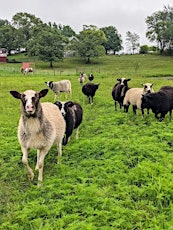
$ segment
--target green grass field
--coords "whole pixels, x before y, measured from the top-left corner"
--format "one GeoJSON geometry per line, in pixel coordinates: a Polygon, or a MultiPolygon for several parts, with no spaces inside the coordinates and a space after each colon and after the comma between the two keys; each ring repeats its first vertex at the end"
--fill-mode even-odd
{"type": "MultiPolygon", "coordinates": [[[[82,61],[75,58],[69,58],[60,63],[54,63],[54,69],[49,69],[49,63],[36,62],[34,75],[24,76],[20,73],[21,64],[0,64],[0,177],[0,229],[25,230],[59,230],[63,229],[72,230],[113,230],[117,229],[126,230],[142,230],[146,229],[159,230],[165,229],[169,230],[173,229],[173,125],[168,113],[163,122],[157,121],[152,112],[143,118],[140,110],[135,117],[130,107],[128,115],[119,109],[115,112],[111,91],[118,77],[130,77],[129,87],[140,87],[140,83],[153,82],[155,92],[163,85],[173,85],[173,59],[169,57],[163,57],[152,55],[126,55],[105,57],[95,61],[90,65],[85,65],[82,61]],[[72,83],[72,100],[80,103],[84,111],[84,117],[79,132],[79,139],[75,140],[75,131],[67,146],[63,146],[62,163],[58,166],[56,147],[52,148],[45,159],[43,187],[37,188],[37,172],[33,183],[28,181],[27,174],[21,160],[22,154],[17,138],[17,128],[20,115],[19,101],[13,98],[8,91],[12,90],[23,91],[27,89],[33,89],[39,91],[46,87],[44,81],[54,80],[69,79],[72,83]],[[77,79],[81,70],[87,73],[93,72],[95,77],[94,82],[101,84],[95,96],[93,105],[88,104],[87,98],[82,94],[80,85],[77,79]]],[[[30,166],[34,169],[36,162],[36,150],[31,150],[29,157],[30,166]]],[[[53,92],[49,90],[48,95],[40,100],[53,102],[54,98],[53,92]]],[[[65,100],[65,96],[61,95],[60,100],[65,100]]]]}

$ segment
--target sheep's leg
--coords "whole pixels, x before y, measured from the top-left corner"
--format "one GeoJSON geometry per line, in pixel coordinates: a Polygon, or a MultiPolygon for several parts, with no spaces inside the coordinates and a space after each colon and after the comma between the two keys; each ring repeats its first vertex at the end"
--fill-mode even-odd
{"type": "Polygon", "coordinates": [[[114,101],[115,111],[117,110],[116,107],[116,101],[114,101]]]}
{"type": "Polygon", "coordinates": [[[128,113],[129,105],[124,105],[124,112],[128,113]]]}
{"type": "Polygon", "coordinates": [[[34,175],[33,171],[30,167],[28,163],[28,153],[29,149],[23,147],[21,148],[23,153],[22,162],[24,165],[28,173],[28,176],[31,181],[34,179],[34,175]]]}
{"type": "Polygon", "coordinates": [[[158,115],[159,114],[155,113],[155,118],[159,119],[158,115]]]}
{"type": "Polygon", "coordinates": [[[62,142],[64,146],[65,145],[68,143],[68,137],[69,136],[65,135],[62,142]]]}
{"type": "Polygon", "coordinates": [[[169,111],[170,115],[170,122],[172,119],[172,110],[169,111]]]}
{"type": "Polygon", "coordinates": [[[40,155],[40,151],[38,149],[37,151],[37,161],[35,169],[36,170],[40,169],[39,168],[38,164],[40,155]]]}
{"type": "Polygon", "coordinates": [[[60,160],[62,155],[62,141],[60,141],[57,146],[58,152],[58,164],[60,164],[60,160]]]}
{"type": "Polygon", "coordinates": [[[121,110],[123,105],[122,103],[123,102],[119,102],[120,108],[121,110]]]}
{"type": "Polygon", "coordinates": [[[137,106],[133,106],[133,111],[136,116],[136,112],[137,106]]]}
{"type": "Polygon", "coordinates": [[[78,139],[79,127],[77,127],[76,130],[76,139],[78,139]]]}
{"type": "Polygon", "coordinates": [[[142,115],[143,118],[144,116],[144,109],[141,109],[142,115]]]}
{"type": "Polygon", "coordinates": [[[40,183],[43,179],[43,171],[44,163],[44,159],[47,154],[48,151],[38,150],[37,155],[37,163],[36,168],[37,168],[39,172],[38,177],[38,181],[40,181],[40,183]]]}
{"type": "Polygon", "coordinates": [[[159,119],[160,122],[164,120],[165,116],[164,112],[163,114],[162,112],[159,119]]]}

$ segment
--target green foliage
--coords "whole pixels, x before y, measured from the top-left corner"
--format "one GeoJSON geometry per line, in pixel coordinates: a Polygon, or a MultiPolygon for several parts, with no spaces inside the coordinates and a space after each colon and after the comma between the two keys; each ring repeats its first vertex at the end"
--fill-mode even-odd
{"type": "Polygon", "coordinates": [[[117,29],[116,28],[112,26],[107,26],[109,27],[104,27],[100,29],[105,33],[107,40],[108,41],[105,41],[103,45],[104,45],[106,52],[107,55],[108,51],[114,51],[114,53],[115,55],[115,52],[120,51],[122,48],[122,42],[121,37],[118,33],[117,29]]]}
{"type": "Polygon", "coordinates": [[[149,40],[152,41],[156,41],[158,44],[160,51],[161,55],[165,49],[169,51],[169,55],[172,55],[172,51],[173,39],[172,41],[173,28],[172,24],[173,22],[173,7],[172,7],[168,5],[167,8],[165,5],[164,8],[162,11],[158,11],[154,13],[146,18],[146,23],[148,27],[146,35],[149,40]]]}
{"type": "Polygon", "coordinates": [[[90,64],[90,60],[92,57],[96,57],[103,56],[105,52],[104,53],[104,48],[102,45],[106,40],[106,38],[104,32],[96,27],[92,25],[90,26],[84,26],[84,30],[78,35],[78,39],[73,46],[75,50],[77,50],[78,53],[80,57],[86,58],[86,62],[90,64]]]}
{"type": "MultiPolygon", "coordinates": [[[[130,77],[129,87],[139,87],[141,83],[154,82],[155,92],[163,85],[172,85],[172,79],[168,78],[172,73],[172,58],[149,55],[144,57],[139,55],[131,55],[119,57],[105,57],[101,59],[100,74],[97,70],[98,65],[84,65],[79,67],[86,68],[86,73],[93,68],[95,77],[94,81],[101,84],[96,94],[93,105],[88,104],[88,100],[82,93],[78,78],[74,70],[79,63],[77,59],[64,59],[64,72],[60,75],[37,67],[36,72],[32,75],[24,76],[19,73],[20,64],[6,64],[0,65],[0,96],[1,100],[0,109],[0,144],[1,148],[0,167],[0,230],[28,230],[32,229],[49,230],[66,229],[71,230],[124,229],[128,230],[135,229],[141,230],[146,229],[172,229],[173,220],[172,216],[173,210],[172,202],[173,196],[172,170],[173,160],[173,143],[172,124],[168,114],[163,122],[158,122],[155,118],[153,113],[142,118],[140,110],[136,117],[130,108],[128,115],[119,109],[115,112],[111,91],[118,77],[130,77]],[[9,90],[16,90],[21,91],[32,88],[38,91],[46,87],[44,82],[49,79],[54,81],[65,78],[71,80],[73,93],[71,99],[81,104],[84,111],[84,117],[79,132],[79,139],[75,140],[75,131],[67,145],[63,147],[62,162],[58,166],[56,148],[52,148],[45,159],[43,187],[37,188],[37,172],[33,183],[28,181],[25,169],[21,162],[22,153],[17,138],[17,127],[20,114],[19,101],[10,96],[9,90]],[[137,76],[134,73],[134,63],[141,63],[137,76]]],[[[36,150],[31,150],[29,157],[29,163],[33,169],[36,162],[36,150]]],[[[40,100],[53,102],[54,94],[50,90],[48,95],[40,100]]],[[[65,96],[61,95],[60,100],[65,100],[65,96]]],[[[36,67],[44,64],[37,63],[36,62],[36,67]]]]}
{"type": "Polygon", "coordinates": [[[29,56],[36,56],[41,60],[46,62],[47,60],[50,64],[50,67],[53,67],[53,62],[55,61],[62,60],[63,58],[64,53],[63,40],[62,36],[58,30],[56,29],[45,26],[44,28],[40,29],[40,27],[35,28],[35,33],[33,34],[37,34],[37,36],[33,36],[32,39],[29,40],[27,46],[29,56]]]}

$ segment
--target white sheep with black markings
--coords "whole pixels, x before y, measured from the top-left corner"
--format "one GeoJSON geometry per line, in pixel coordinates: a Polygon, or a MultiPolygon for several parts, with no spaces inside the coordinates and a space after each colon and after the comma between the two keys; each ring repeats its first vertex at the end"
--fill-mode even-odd
{"type": "Polygon", "coordinates": [[[83,117],[83,110],[80,104],[76,103],[77,102],[67,101],[65,102],[57,101],[53,104],[56,104],[60,110],[66,122],[66,128],[65,135],[63,141],[63,145],[65,145],[68,143],[69,139],[72,134],[74,129],[76,129],[76,139],[78,139],[78,137],[79,127],[82,121],[83,117]]]}
{"type": "Polygon", "coordinates": [[[66,97],[70,94],[71,96],[72,92],[71,84],[70,80],[65,79],[57,82],[50,81],[46,82],[45,82],[48,87],[55,93],[55,97],[54,99],[55,101],[57,95],[58,97],[61,92],[65,92],[66,93],[66,97]]]}
{"type": "MultiPolygon", "coordinates": [[[[136,114],[136,109],[140,109],[142,111],[142,115],[144,115],[144,111],[141,107],[142,99],[142,95],[149,93],[150,93],[154,92],[153,87],[152,89],[153,83],[146,83],[144,84],[140,84],[144,87],[142,88],[130,88],[126,93],[125,97],[123,101],[124,111],[127,112],[128,112],[129,105],[132,105],[134,114],[136,114]]],[[[148,112],[149,114],[149,109],[148,112]]]]}
{"type": "Polygon", "coordinates": [[[86,81],[87,77],[85,73],[84,72],[80,72],[80,78],[79,76],[78,80],[81,85],[82,86],[85,81],[86,81]]]}
{"type": "Polygon", "coordinates": [[[114,86],[112,90],[112,97],[114,100],[115,109],[116,111],[116,106],[117,102],[118,102],[120,106],[120,110],[122,108],[123,104],[123,102],[126,92],[129,90],[128,81],[132,80],[128,78],[129,79],[123,78],[118,78],[117,81],[118,81],[114,86]]]}
{"type": "Polygon", "coordinates": [[[63,117],[57,106],[52,103],[48,102],[41,103],[40,98],[44,97],[47,93],[49,89],[44,89],[39,92],[32,90],[28,90],[22,93],[15,91],[10,91],[13,97],[21,100],[21,115],[18,128],[18,138],[23,154],[22,161],[25,166],[28,173],[29,180],[34,180],[34,173],[29,165],[28,160],[29,149],[37,149],[37,161],[35,169],[39,171],[38,177],[38,181],[43,181],[43,175],[44,159],[50,149],[53,145],[57,145],[58,154],[58,158],[60,158],[62,154],[62,141],[64,136],[66,125],[63,117]]]}

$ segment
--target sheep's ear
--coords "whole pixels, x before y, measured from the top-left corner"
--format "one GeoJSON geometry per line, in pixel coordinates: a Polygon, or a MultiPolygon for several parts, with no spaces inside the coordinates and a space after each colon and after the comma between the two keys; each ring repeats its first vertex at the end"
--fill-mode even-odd
{"type": "Polygon", "coordinates": [[[132,80],[130,79],[130,78],[126,80],[128,81],[132,80]]]}
{"type": "Polygon", "coordinates": [[[117,81],[121,81],[121,79],[119,78],[117,78],[117,81]]]}
{"type": "Polygon", "coordinates": [[[48,93],[48,89],[44,89],[40,91],[39,94],[39,98],[43,97],[48,93]]]}
{"type": "Polygon", "coordinates": [[[60,108],[62,107],[62,103],[61,102],[57,100],[57,101],[54,102],[54,104],[60,108]]]}
{"type": "Polygon", "coordinates": [[[68,107],[71,107],[75,104],[71,101],[68,101],[65,103],[68,107]]]}
{"type": "Polygon", "coordinates": [[[17,99],[21,99],[21,93],[20,93],[16,91],[10,91],[10,93],[13,97],[17,99]]]}

